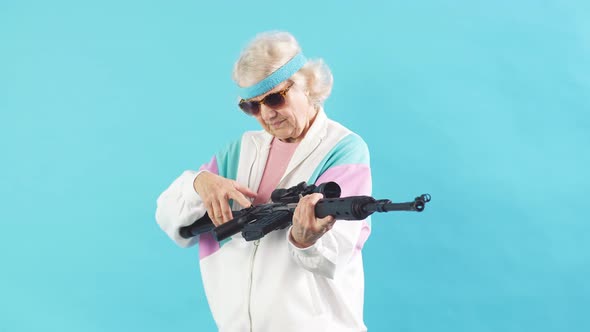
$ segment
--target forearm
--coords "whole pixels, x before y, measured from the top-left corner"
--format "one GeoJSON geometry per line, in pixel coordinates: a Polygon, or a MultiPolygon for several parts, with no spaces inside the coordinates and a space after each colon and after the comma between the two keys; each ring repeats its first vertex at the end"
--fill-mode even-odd
{"type": "Polygon", "coordinates": [[[163,231],[175,242],[182,247],[188,247],[193,245],[198,242],[198,237],[194,237],[190,239],[185,239],[180,236],[179,231],[181,227],[190,225],[206,213],[206,209],[200,197],[194,189],[193,184],[195,177],[201,172],[191,171],[185,171],[182,175],[175,180],[159,197],[157,201],[156,218],[157,222],[163,231]]]}
{"type": "Polygon", "coordinates": [[[291,236],[291,228],[287,234],[291,253],[293,258],[299,266],[309,271],[331,279],[335,276],[339,267],[348,264],[355,255],[360,254],[360,251],[370,231],[368,224],[368,220],[360,221],[337,221],[331,230],[326,233],[312,245],[305,248],[298,247],[291,236]]]}
{"type": "MultiPolygon", "coordinates": [[[[306,244],[295,241],[292,235],[293,228],[289,229],[288,239],[291,252],[298,265],[312,272],[333,278],[339,266],[348,264],[355,255],[359,254],[370,233],[370,217],[365,220],[351,221],[340,220],[336,222],[333,227],[314,242],[303,248],[306,244]]],[[[342,197],[365,195],[371,195],[371,173],[368,165],[346,165],[329,169],[319,178],[316,185],[330,181],[334,181],[340,185],[342,190],[342,197]]]]}

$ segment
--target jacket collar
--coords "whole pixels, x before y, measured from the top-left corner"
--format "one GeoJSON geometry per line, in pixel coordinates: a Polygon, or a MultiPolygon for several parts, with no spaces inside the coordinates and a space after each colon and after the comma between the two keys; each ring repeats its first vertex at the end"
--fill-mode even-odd
{"type": "MultiPolygon", "coordinates": [[[[303,147],[309,147],[313,146],[311,149],[315,148],[319,142],[324,139],[327,133],[327,124],[328,120],[327,116],[324,111],[323,107],[320,107],[313,123],[303,139],[300,143],[298,150],[303,150],[307,151],[307,148],[300,148],[303,147]]],[[[266,131],[262,130],[259,135],[254,135],[253,138],[256,145],[259,149],[265,148],[269,148],[272,140],[273,136],[266,131]]]]}
{"type": "MultiPolygon", "coordinates": [[[[306,159],[318,146],[324,139],[327,134],[328,118],[324,111],[323,107],[319,107],[318,112],[314,121],[294,153],[285,172],[284,177],[286,176],[306,159]]],[[[262,156],[266,159],[273,137],[272,135],[263,130],[260,135],[254,135],[253,139],[258,150],[262,152],[262,156]]]]}

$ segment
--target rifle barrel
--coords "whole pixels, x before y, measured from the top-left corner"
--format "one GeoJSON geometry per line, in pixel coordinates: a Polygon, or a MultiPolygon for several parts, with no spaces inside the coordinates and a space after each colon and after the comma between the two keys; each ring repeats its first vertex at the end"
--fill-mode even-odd
{"type": "Polygon", "coordinates": [[[366,204],[362,209],[370,213],[377,212],[400,211],[414,211],[421,212],[425,209],[425,204],[430,201],[430,194],[424,194],[415,198],[413,202],[393,203],[389,200],[378,200],[374,202],[366,204]]]}

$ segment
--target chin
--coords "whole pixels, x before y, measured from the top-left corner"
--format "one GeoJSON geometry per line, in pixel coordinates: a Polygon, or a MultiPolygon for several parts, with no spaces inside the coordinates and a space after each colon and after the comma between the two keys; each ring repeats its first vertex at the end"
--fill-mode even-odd
{"type": "Polygon", "coordinates": [[[278,138],[283,139],[290,137],[290,133],[286,133],[284,130],[278,129],[280,130],[275,130],[270,132],[274,135],[272,136],[274,136],[278,138]]]}

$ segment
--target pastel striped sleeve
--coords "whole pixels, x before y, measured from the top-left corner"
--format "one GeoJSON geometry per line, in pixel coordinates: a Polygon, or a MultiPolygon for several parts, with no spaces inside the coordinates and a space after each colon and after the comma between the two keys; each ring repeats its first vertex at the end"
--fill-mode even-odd
{"type": "Polygon", "coordinates": [[[364,195],[371,195],[372,188],[369,151],[367,145],[361,137],[353,133],[351,133],[341,140],[331,151],[318,166],[308,182],[318,184],[326,182],[333,181],[339,184],[342,190],[341,197],[364,195]]]}
{"type": "MultiPolygon", "coordinates": [[[[205,170],[229,179],[236,180],[240,149],[240,145],[241,141],[237,141],[228,145],[214,156],[211,161],[200,168],[201,171],[205,170]]],[[[200,259],[203,259],[214,253],[220,249],[220,243],[214,238],[212,233],[210,232],[199,235],[199,255],[200,259]]]]}
{"type": "MultiPolygon", "coordinates": [[[[332,229],[323,236],[312,247],[301,249],[296,247],[291,243],[290,247],[293,255],[300,266],[312,272],[331,278],[338,273],[338,267],[345,265],[359,254],[370,233],[370,217],[361,221],[337,221],[332,229]]],[[[317,184],[333,181],[339,184],[342,190],[341,197],[364,195],[371,195],[372,187],[369,150],[363,139],[358,135],[351,133],[341,140],[326,156],[308,181],[317,184]]]]}
{"type": "Polygon", "coordinates": [[[234,158],[239,157],[240,145],[239,141],[228,145],[223,149],[212,157],[210,161],[200,167],[198,171],[187,170],[180,175],[157,199],[156,220],[163,231],[176,243],[182,247],[189,247],[199,242],[199,254],[202,258],[207,256],[219,249],[219,244],[213,238],[211,234],[206,234],[188,239],[181,238],[179,231],[181,227],[190,225],[206,214],[206,209],[200,197],[194,189],[193,184],[194,180],[201,172],[206,171],[229,178],[234,178],[237,173],[237,162],[234,158]]]}
{"type": "Polygon", "coordinates": [[[227,145],[217,153],[215,154],[214,158],[215,162],[216,160],[217,170],[216,174],[229,179],[236,180],[237,177],[238,165],[240,158],[241,140],[237,140],[227,145]]]}

